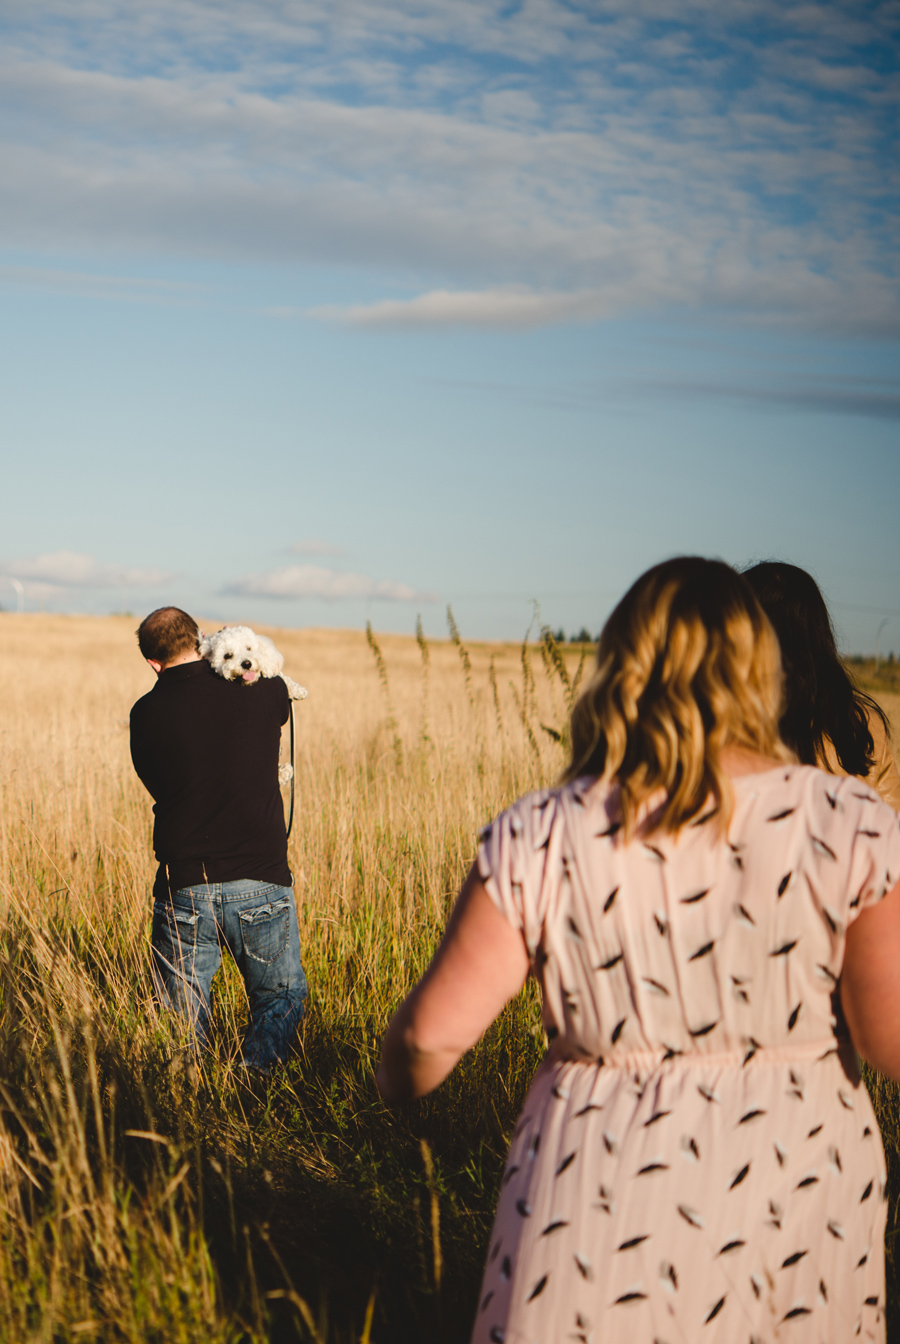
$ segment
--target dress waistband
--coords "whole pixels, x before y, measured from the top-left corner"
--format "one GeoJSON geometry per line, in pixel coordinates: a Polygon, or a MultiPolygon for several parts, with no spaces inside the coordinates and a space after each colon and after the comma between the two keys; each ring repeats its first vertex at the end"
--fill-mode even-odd
{"type": "Polygon", "coordinates": [[[833,1036],[812,1042],[766,1047],[748,1043],[746,1047],[724,1051],[703,1053],[696,1051],[681,1053],[662,1050],[650,1051],[615,1051],[593,1060],[564,1056],[551,1047],[550,1056],[557,1064],[591,1065],[598,1067],[627,1071],[654,1072],[661,1068],[675,1069],[690,1068],[745,1067],[807,1062],[814,1062],[849,1052],[853,1058],[853,1047],[848,1037],[833,1036]]]}

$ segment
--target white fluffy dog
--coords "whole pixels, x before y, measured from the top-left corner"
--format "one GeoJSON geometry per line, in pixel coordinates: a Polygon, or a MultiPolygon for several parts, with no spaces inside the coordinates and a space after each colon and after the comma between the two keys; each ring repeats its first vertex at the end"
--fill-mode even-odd
{"type": "Polygon", "coordinates": [[[224,679],[231,680],[241,679],[245,684],[253,684],[259,677],[270,678],[281,676],[285,682],[291,699],[305,699],[308,691],[283,673],[284,658],[270,638],[258,634],[247,626],[226,626],[213,634],[201,636],[199,654],[209,661],[213,670],[224,679]]]}
{"type": "MultiPolygon", "coordinates": [[[[287,687],[291,700],[306,699],[308,691],[283,673],[284,658],[271,639],[245,626],[227,626],[210,635],[202,634],[198,648],[201,656],[209,661],[214,672],[228,680],[241,679],[245,685],[251,685],[261,678],[281,677],[287,687]]],[[[279,782],[284,785],[291,779],[293,771],[291,765],[281,765],[279,769],[279,782]]]]}

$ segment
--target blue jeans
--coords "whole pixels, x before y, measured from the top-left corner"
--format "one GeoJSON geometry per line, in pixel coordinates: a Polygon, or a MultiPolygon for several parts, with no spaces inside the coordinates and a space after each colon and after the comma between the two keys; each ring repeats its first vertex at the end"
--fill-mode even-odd
{"type": "Polygon", "coordinates": [[[151,968],[159,1001],[189,1019],[201,1045],[208,1043],[210,984],[220,964],[223,945],[229,950],[242,976],[249,1001],[249,1021],[243,1038],[242,1057],[247,1066],[266,1072],[276,1063],[285,1061],[303,1013],[308,988],[300,957],[298,924],[293,889],[246,879],[177,890],[169,900],[155,900],[151,936],[151,968]]]}

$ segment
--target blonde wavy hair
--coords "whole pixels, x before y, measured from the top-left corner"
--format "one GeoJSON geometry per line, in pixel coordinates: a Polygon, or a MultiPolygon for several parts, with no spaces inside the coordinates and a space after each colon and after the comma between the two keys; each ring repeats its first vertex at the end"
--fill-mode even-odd
{"type": "Polygon", "coordinates": [[[794,760],[777,733],[782,700],[781,658],[777,638],[749,583],[726,563],[688,555],[656,565],[639,578],[614,610],[600,635],[596,668],[574,707],[571,722],[572,759],[563,779],[594,775],[619,784],[623,827],[627,837],[634,832],[640,807],[661,789],[666,795],[650,829],[676,833],[714,799],[719,827],[724,834],[734,806],[730,780],[719,763],[723,747],[736,745],[777,760],[794,760]]]}

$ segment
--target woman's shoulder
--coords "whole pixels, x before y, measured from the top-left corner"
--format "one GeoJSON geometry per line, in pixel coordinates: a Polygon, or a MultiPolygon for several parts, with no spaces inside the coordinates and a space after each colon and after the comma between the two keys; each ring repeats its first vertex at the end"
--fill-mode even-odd
{"type": "Polygon", "coordinates": [[[753,792],[791,793],[812,798],[827,795],[829,799],[844,798],[855,795],[868,801],[878,801],[877,794],[863,779],[843,773],[837,774],[819,766],[796,763],[787,763],[758,773],[744,774],[733,778],[732,782],[737,788],[749,789],[753,792]]]}
{"type": "Polygon", "coordinates": [[[592,776],[584,776],[557,786],[531,791],[523,795],[498,814],[484,829],[483,836],[499,826],[506,825],[514,835],[530,832],[544,832],[550,824],[562,815],[594,814],[598,811],[606,812],[614,820],[617,812],[615,787],[592,776]]]}
{"type": "Polygon", "coordinates": [[[767,825],[780,821],[796,825],[804,820],[811,835],[827,841],[829,835],[839,838],[846,831],[846,841],[851,842],[860,829],[864,835],[876,823],[887,827],[897,817],[867,782],[855,776],[832,774],[816,766],[791,764],[757,775],[742,776],[735,782],[737,796],[767,825]]]}

